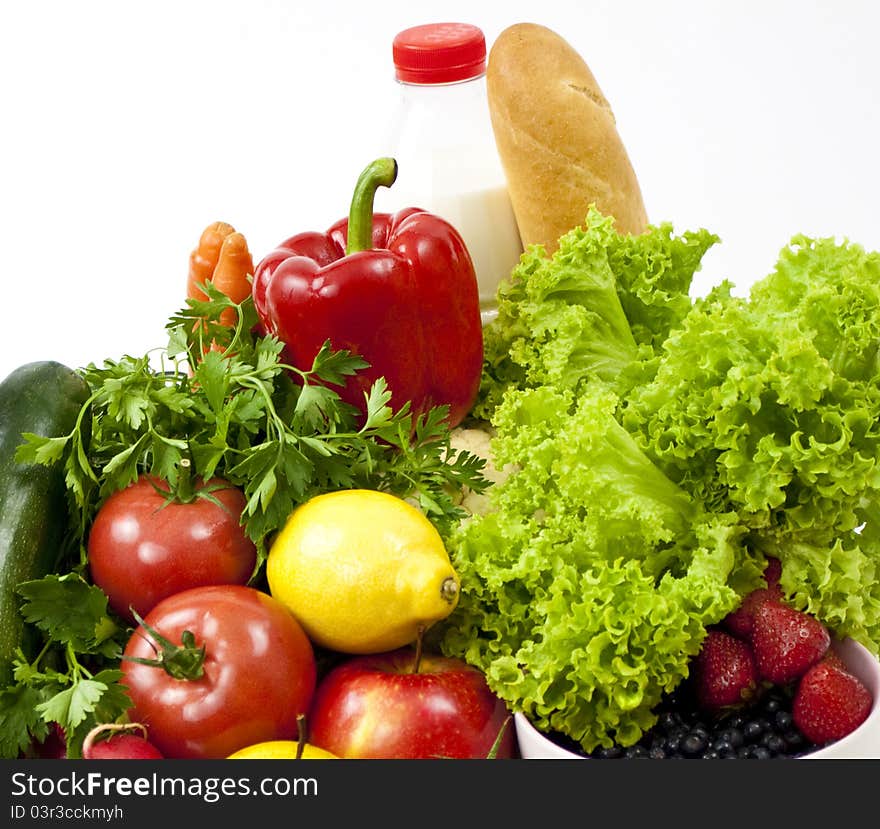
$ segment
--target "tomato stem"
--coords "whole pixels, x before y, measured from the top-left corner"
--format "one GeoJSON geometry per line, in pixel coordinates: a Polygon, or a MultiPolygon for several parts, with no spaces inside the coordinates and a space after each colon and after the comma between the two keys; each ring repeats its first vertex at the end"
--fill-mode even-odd
{"type": "Polygon", "coordinates": [[[182,503],[188,503],[192,501],[195,495],[193,486],[192,469],[191,459],[184,457],[179,461],[179,472],[175,494],[175,500],[182,503]]]}
{"type": "Polygon", "coordinates": [[[172,642],[146,623],[132,606],[130,609],[134,618],[147,632],[152,639],[149,643],[157,655],[157,659],[151,659],[124,655],[120,658],[133,662],[162,669],[173,678],[181,680],[193,680],[201,678],[204,674],[204,664],[206,649],[204,643],[200,648],[196,644],[194,634],[188,630],[184,630],[181,635],[181,646],[172,642]]]}

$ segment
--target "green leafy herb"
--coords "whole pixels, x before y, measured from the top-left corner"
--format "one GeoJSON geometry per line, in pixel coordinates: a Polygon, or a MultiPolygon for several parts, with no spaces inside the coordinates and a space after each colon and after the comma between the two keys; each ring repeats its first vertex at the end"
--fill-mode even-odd
{"type": "Polygon", "coordinates": [[[125,688],[119,682],[122,676],[117,666],[128,631],[117,624],[107,611],[107,598],[100,589],[87,583],[80,575],[70,573],[62,576],[54,575],[20,584],[17,591],[24,597],[23,616],[44,634],[44,646],[34,660],[29,662],[20,650],[14,662],[14,684],[0,691],[0,757],[11,758],[30,751],[32,741],[46,738],[51,723],[56,723],[64,732],[69,757],[78,757],[83,737],[94,724],[116,720],[132,705],[125,688]]]}
{"type": "Polygon", "coordinates": [[[21,609],[25,621],[35,625],[53,641],[68,643],[78,652],[101,654],[112,658],[118,652],[112,639],[118,628],[107,614],[107,599],[103,591],[73,574],[63,576],[52,575],[39,580],[25,582],[19,585],[17,592],[24,597],[25,601],[21,609]]]}
{"type": "MultiPolygon", "coordinates": [[[[363,358],[325,343],[308,370],[301,370],[283,361],[283,344],[275,338],[253,334],[255,318],[251,297],[234,304],[209,283],[207,300],[187,300],[187,306],[168,320],[169,344],[161,351],[89,365],[81,371],[93,392],[74,430],[65,437],[49,439],[29,433],[18,452],[19,460],[47,464],[64,460],[68,487],[80,511],[80,528],[86,528],[102,501],[146,472],[176,484],[182,459],[190,459],[195,473],[206,479],[218,475],[243,490],[247,500],[244,523],[263,560],[269,541],[298,504],[323,491],[356,487],[380,489],[417,501],[444,534],[462,517],[456,495],[465,487],[481,492],[486,486],[481,458],[451,450],[445,405],[414,417],[408,403],[395,412],[389,406],[391,394],[381,377],[366,394],[366,417],[342,400],[334,387],[367,366],[363,358]],[[227,307],[236,310],[237,327],[220,325],[219,316],[227,307]]],[[[86,552],[81,546],[81,569],[86,552]]]]}

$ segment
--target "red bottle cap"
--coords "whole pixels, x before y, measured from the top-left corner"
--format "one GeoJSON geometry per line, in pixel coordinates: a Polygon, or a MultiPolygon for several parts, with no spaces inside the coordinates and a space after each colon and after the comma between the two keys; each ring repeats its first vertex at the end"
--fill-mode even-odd
{"type": "Polygon", "coordinates": [[[434,23],[409,28],[397,34],[393,41],[393,57],[397,79],[402,82],[418,84],[434,84],[455,82],[475,77],[484,73],[486,68],[486,41],[483,33],[477,26],[461,23],[434,23]]]}

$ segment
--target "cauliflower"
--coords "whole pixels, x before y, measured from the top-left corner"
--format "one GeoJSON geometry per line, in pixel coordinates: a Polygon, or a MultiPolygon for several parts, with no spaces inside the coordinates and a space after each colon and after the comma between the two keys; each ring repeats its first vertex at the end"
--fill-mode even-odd
{"type": "Polygon", "coordinates": [[[483,476],[490,481],[490,487],[482,493],[477,493],[465,487],[461,504],[462,508],[472,515],[486,514],[491,508],[490,494],[492,486],[505,480],[514,469],[509,464],[499,470],[492,461],[491,442],[494,432],[489,424],[457,426],[450,434],[450,445],[454,452],[465,451],[484,459],[486,464],[483,470],[483,476]]]}

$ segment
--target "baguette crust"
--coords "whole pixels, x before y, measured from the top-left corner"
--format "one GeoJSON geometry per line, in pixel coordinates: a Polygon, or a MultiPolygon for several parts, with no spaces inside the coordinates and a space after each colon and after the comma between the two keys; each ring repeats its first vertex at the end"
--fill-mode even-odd
{"type": "Polygon", "coordinates": [[[561,235],[584,222],[591,203],[605,215],[613,215],[618,232],[638,234],[647,228],[647,218],[639,183],[617,129],[614,114],[586,62],[562,37],[542,25],[519,22],[502,31],[491,48],[487,65],[487,88],[491,122],[523,245],[539,244],[552,254],[561,235]]]}

